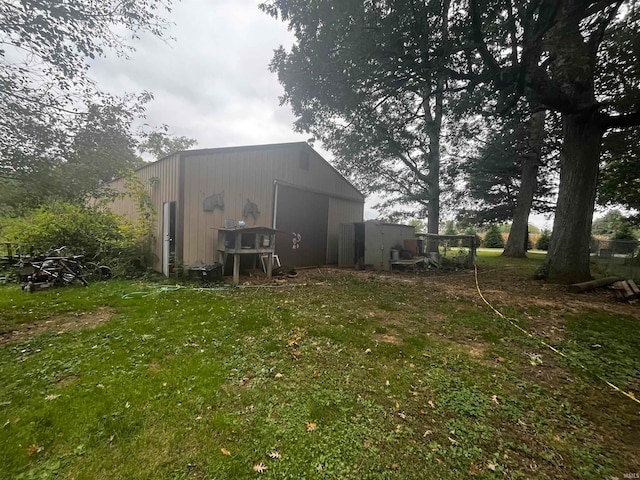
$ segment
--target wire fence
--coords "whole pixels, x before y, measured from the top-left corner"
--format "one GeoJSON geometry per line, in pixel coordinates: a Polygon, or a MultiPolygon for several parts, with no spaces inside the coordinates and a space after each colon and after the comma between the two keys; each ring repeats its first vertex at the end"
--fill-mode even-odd
{"type": "Polygon", "coordinates": [[[626,279],[633,279],[640,282],[640,242],[633,240],[620,240],[598,239],[593,238],[591,242],[591,259],[595,266],[604,273],[617,276],[626,279]]]}

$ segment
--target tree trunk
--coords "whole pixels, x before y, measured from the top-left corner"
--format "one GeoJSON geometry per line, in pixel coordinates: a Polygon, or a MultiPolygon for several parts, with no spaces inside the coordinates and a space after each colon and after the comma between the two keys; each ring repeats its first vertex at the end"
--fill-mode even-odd
{"type": "Polygon", "coordinates": [[[569,284],[583,282],[591,279],[589,264],[590,260],[589,250],[592,219],[596,194],[601,144],[603,131],[594,114],[563,114],[563,145],[560,163],[560,175],[559,194],[552,235],[546,262],[547,278],[553,282],[569,284]]]}
{"type": "MultiPolygon", "coordinates": [[[[428,173],[428,219],[427,232],[433,234],[438,234],[440,214],[440,145],[442,129],[442,123],[446,74],[439,70],[436,77],[436,89],[434,93],[435,105],[433,116],[428,101],[425,113],[429,138],[428,173]]],[[[442,24],[440,29],[443,45],[447,40],[449,31],[448,15],[451,0],[444,0],[442,4],[442,24]]],[[[427,242],[427,252],[439,251],[437,242],[427,242]]]]}
{"type": "MultiPolygon", "coordinates": [[[[433,129],[430,135],[430,151],[428,155],[428,172],[427,176],[428,180],[427,233],[432,234],[439,234],[440,204],[440,188],[439,184],[440,174],[440,126],[438,122],[435,129],[433,129]]],[[[426,252],[439,252],[439,244],[437,240],[431,239],[427,239],[426,252]]]]}
{"type": "Polygon", "coordinates": [[[528,144],[523,156],[520,187],[517,197],[513,221],[506,246],[502,255],[507,257],[522,258],[526,257],[528,241],[528,221],[531,208],[537,187],[537,177],[540,161],[542,145],[544,138],[544,131],[545,111],[539,111],[531,115],[528,125],[527,140],[528,144]]]}
{"type": "Polygon", "coordinates": [[[440,204],[439,200],[440,194],[439,180],[440,174],[440,139],[434,135],[430,142],[431,151],[428,157],[428,179],[429,179],[427,212],[428,218],[427,232],[433,234],[438,234],[440,213],[440,204]]]}

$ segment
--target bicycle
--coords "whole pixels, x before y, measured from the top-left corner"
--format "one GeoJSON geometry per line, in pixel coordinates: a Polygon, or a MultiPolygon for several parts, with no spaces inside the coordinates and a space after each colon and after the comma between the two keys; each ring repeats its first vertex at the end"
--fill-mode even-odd
{"type": "Polygon", "coordinates": [[[105,280],[111,277],[111,269],[107,266],[83,261],[84,255],[64,256],[63,254],[67,247],[62,247],[50,250],[49,254],[40,261],[24,261],[20,263],[20,270],[19,274],[25,283],[22,288],[26,291],[33,292],[38,289],[43,289],[58,286],[70,285],[77,282],[85,286],[91,281],[105,280]]]}

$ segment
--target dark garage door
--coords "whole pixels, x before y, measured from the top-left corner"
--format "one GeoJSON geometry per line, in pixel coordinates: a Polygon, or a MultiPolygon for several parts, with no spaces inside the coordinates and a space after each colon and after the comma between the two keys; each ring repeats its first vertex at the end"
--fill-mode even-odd
{"type": "Polygon", "coordinates": [[[278,185],[276,220],[276,228],[279,232],[276,237],[276,253],[283,265],[295,267],[321,265],[326,263],[329,199],[325,196],[315,193],[278,185]]]}

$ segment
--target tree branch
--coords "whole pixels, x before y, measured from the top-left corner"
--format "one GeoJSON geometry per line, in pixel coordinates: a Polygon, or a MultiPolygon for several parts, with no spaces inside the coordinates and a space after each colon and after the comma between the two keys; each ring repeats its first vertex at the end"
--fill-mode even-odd
{"type": "MultiPolygon", "coordinates": [[[[612,5],[622,3],[618,0],[599,0],[594,2],[587,8],[585,12],[585,16],[590,16],[603,10],[612,5]]],[[[616,9],[619,7],[617,5],[616,9]]]]}
{"type": "Polygon", "coordinates": [[[601,114],[599,122],[602,127],[607,128],[625,128],[629,127],[640,126],[640,111],[631,114],[611,116],[607,114],[601,114]]]}
{"type": "Polygon", "coordinates": [[[482,25],[477,0],[471,0],[470,4],[472,25],[472,37],[480,55],[487,67],[497,79],[500,73],[500,67],[497,61],[489,51],[482,34],[482,25]]]}
{"type": "Polygon", "coordinates": [[[607,28],[614,19],[620,7],[624,0],[616,0],[614,8],[612,8],[605,19],[601,21],[600,25],[598,27],[588,38],[587,42],[591,51],[593,55],[597,54],[597,51],[604,37],[605,32],[607,28]]]}

